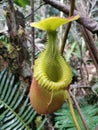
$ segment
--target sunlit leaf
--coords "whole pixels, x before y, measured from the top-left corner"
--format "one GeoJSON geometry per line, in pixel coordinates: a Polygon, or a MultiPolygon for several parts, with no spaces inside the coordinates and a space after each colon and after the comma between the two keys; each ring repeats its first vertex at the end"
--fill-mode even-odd
{"type": "Polygon", "coordinates": [[[25,6],[30,4],[30,1],[28,0],[14,0],[14,2],[18,5],[22,7],[26,7],[25,6]]]}

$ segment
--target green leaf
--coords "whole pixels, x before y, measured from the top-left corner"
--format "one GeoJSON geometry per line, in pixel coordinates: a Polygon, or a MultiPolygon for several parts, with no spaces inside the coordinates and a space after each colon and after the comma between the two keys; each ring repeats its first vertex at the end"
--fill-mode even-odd
{"type": "Polygon", "coordinates": [[[25,7],[26,5],[30,5],[30,1],[28,0],[14,0],[14,1],[18,6],[25,7]]]}
{"type": "Polygon", "coordinates": [[[29,93],[26,97],[26,93],[27,87],[22,87],[21,83],[20,82],[16,82],[15,84],[15,76],[12,74],[8,74],[8,73],[7,69],[4,69],[4,70],[0,72],[0,130],[9,130],[13,129],[30,130],[30,126],[29,125],[34,118],[36,114],[36,113],[32,107],[29,102],[29,93]],[[24,100],[25,99],[27,100],[24,100]]]}
{"type": "MultiPolygon", "coordinates": [[[[69,108],[67,103],[65,104],[64,104],[62,108],[54,114],[56,115],[55,119],[55,128],[59,129],[60,130],[67,130],[65,129],[70,130],[76,130],[75,125],[71,116],[69,108]]],[[[86,123],[88,124],[89,130],[95,130],[95,129],[98,124],[98,109],[96,105],[89,105],[87,106],[83,106],[82,105],[81,110],[84,116],[86,123]]],[[[78,121],[79,125],[80,123],[81,130],[85,130],[85,129],[79,115],[75,109],[75,111],[78,121]]]]}

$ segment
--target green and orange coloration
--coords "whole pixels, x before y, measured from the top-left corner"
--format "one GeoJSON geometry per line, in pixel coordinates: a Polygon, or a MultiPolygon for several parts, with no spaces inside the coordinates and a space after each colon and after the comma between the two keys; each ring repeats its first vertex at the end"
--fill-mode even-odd
{"type": "Polygon", "coordinates": [[[69,98],[68,95],[67,91],[72,80],[72,71],[70,66],[64,59],[61,55],[59,48],[58,50],[57,39],[57,33],[56,29],[60,26],[67,23],[77,19],[80,17],[78,16],[74,16],[76,17],[65,18],[55,17],[51,17],[38,22],[31,23],[31,26],[39,28],[39,29],[47,31],[47,43],[46,50],[40,54],[40,55],[36,61],[35,60],[34,71],[34,75],[30,90],[30,100],[33,107],[39,114],[47,114],[52,113],[59,109],[63,104],[66,99],[69,98]]]}

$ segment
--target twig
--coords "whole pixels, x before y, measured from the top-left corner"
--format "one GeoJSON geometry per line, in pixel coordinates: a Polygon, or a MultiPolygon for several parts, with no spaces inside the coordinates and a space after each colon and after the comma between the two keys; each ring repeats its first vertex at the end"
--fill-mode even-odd
{"type": "MultiPolygon", "coordinates": [[[[35,10],[34,8],[34,13],[44,5],[47,3],[44,3],[40,4],[35,10]]],[[[31,12],[30,14],[25,17],[25,19],[29,18],[32,14],[31,12]]]]}
{"type": "MultiPolygon", "coordinates": [[[[33,48],[32,52],[33,58],[33,64],[34,66],[34,61],[35,53],[35,49],[34,36],[34,28],[32,26],[31,30],[32,40],[32,47],[33,45],[32,49],[33,48]]],[[[31,22],[35,21],[34,20],[34,0],[30,0],[31,10],[31,22]]]]}
{"type": "MultiPolygon", "coordinates": [[[[64,34],[64,36],[61,47],[61,54],[63,54],[64,49],[68,35],[71,25],[71,22],[67,24],[66,30],[64,34]]],[[[75,5],[75,0],[70,0],[71,4],[70,5],[70,9],[69,16],[72,16],[73,14],[74,9],[75,5]]]]}
{"type": "Polygon", "coordinates": [[[70,90],[69,91],[69,92],[74,102],[79,114],[82,121],[86,130],[89,130],[88,125],[87,125],[83,115],[78,104],[78,103],[70,90]]]}
{"type": "Polygon", "coordinates": [[[83,34],[84,39],[86,43],[86,45],[89,51],[91,57],[95,65],[97,72],[98,70],[98,50],[92,37],[90,33],[85,27],[81,26],[80,26],[82,34],[83,34]]]}
{"type": "MultiPolygon", "coordinates": [[[[85,27],[89,30],[94,33],[97,33],[98,36],[98,23],[94,20],[90,18],[89,17],[82,14],[82,13],[75,9],[74,11],[74,15],[80,15],[80,18],[76,21],[85,27]]],[[[65,5],[55,0],[42,0],[45,2],[48,4],[49,4],[59,10],[64,12],[64,13],[68,15],[69,13],[70,7],[67,5],[65,5]]]]}
{"type": "Polygon", "coordinates": [[[70,86],[70,90],[76,89],[79,88],[91,88],[91,86],[87,85],[89,86],[85,86],[81,85],[81,86],[77,84],[71,84],[70,86]]]}
{"type": "Polygon", "coordinates": [[[41,4],[33,11],[35,12],[39,9],[44,5],[47,3],[45,2],[41,4]]]}

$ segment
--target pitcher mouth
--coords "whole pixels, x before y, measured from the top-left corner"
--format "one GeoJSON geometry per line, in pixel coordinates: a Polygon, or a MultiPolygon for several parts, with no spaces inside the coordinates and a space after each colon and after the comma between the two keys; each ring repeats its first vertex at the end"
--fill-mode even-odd
{"type": "MultiPolygon", "coordinates": [[[[59,63],[59,67],[56,68],[56,65],[53,69],[57,68],[56,69],[56,71],[58,71],[57,73],[51,75],[51,74],[51,72],[49,76],[49,69],[47,69],[51,66],[49,65],[50,64],[46,65],[47,66],[46,70],[44,66],[43,68],[43,63],[44,65],[45,66],[45,61],[43,62],[43,58],[41,57],[45,57],[41,55],[40,58],[37,59],[35,63],[34,70],[34,76],[36,79],[39,85],[50,91],[53,90],[51,91],[56,91],[67,88],[72,80],[72,72],[71,68],[68,63],[67,64],[61,56],[59,59],[61,63],[59,63]],[[54,79],[54,77],[52,78],[51,79],[52,75],[55,75],[56,76],[57,74],[61,76],[57,76],[58,77],[54,79]]],[[[50,71],[52,72],[54,70],[50,71]]]]}

